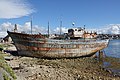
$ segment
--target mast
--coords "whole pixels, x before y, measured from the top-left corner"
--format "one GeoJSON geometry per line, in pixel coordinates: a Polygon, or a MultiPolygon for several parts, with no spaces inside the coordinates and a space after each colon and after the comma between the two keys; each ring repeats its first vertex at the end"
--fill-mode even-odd
{"type": "Polygon", "coordinates": [[[31,35],[32,33],[32,16],[31,18],[30,24],[31,26],[31,35]]]}
{"type": "Polygon", "coordinates": [[[14,31],[15,32],[17,32],[17,24],[15,24],[14,31]]]}
{"type": "Polygon", "coordinates": [[[85,41],[85,24],[84,26],[84,43],[85,41]]]}
{"type": "Polygon", "coordinates": [[[61,34],[61,33],[62,29],[61,31],[62,25],[62,21],[60,21],[60,36],[61,34]]]}
{"type": "Polygon", "coordinates": [[[49,20],[48,22],[48,39],[49,37],[49,20]]]}

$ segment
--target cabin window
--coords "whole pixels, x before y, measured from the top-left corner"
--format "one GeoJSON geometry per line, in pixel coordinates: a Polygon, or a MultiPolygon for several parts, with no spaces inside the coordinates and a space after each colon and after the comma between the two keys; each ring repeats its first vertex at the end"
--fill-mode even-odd
{"type": "Polygon", "coordinates": [[[73,32],[75,31],[73,29],[69,29],[68,32],[68,33],[73,32]]]}
{"type": "Polygon", "coordinates": [[[77,31],[77,29],[74,30],[77,31]]]}

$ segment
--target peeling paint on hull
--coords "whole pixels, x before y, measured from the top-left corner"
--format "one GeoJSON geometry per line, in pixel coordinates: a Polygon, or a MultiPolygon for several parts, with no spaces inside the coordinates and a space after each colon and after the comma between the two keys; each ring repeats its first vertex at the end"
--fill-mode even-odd
{"type": "Polygon", "coordinates": [[[89,56],[93,55],[98,51],[104,49],[106,47],[107,47],[109,40],[93,41],[86,41],[86,42],[79,40],[62,40],[50,39],[46,38],[41,35],[34,35],[18,33],[10,32],[8,30],[8,33],[12,39],[18,51],[18,54],[24,56],[28,56],[44,58],[71,58],[85,56],[89,56]]]}

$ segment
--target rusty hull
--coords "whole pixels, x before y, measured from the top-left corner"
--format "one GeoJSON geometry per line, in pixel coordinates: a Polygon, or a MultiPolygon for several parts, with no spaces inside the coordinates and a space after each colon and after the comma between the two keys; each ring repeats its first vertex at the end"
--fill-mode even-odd
{"type": "Polygon", "coordinates": [[[109,40],[93,41],[86,41],[86,42],[79,40],[62,40],[50,39],[46,38],[39,34],[40,35],[36,35],[24,34],[20,33],[8,32],[8,33],[11,37],[18,51],[18,54],[24,56],[28,56],[44,58],[71,58],[85,56],[90,56],[94,54],[98,51],[104,49],[106,47],[107,47],[109,40]]]}

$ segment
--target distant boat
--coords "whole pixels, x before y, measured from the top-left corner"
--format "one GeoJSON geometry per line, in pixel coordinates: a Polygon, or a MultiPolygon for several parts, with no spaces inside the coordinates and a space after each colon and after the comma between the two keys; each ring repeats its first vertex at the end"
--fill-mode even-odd
{"type": "Polygon", "coordinates": [[[108,39],[106,40],[87,40],[87,41],[83,39],[54,39],[48,38],[44,36],[41,34],[30,34],[14,32],[7,31],[7,32],[12,39],[17,49],[19,55],[24,56],[28,56],[44,58],[73,58],[78,57],[91,56],[95,54],[97,52],[107,47],[109,41],[108,39]]]}

